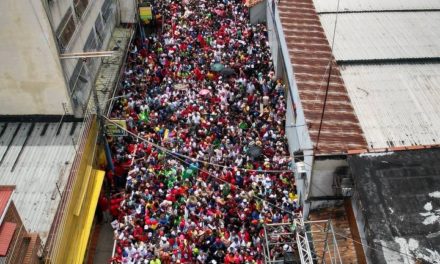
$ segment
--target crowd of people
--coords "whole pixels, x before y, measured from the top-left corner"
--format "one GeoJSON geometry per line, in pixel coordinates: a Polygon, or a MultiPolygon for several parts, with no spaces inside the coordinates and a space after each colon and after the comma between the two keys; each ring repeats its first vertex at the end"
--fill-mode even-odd
{"type": "Polygon", "coordinates": [[[158,26],[157,32],[130,44],[124,77],[110,116],[127,120],[129,136],[109,138],[115,166],[107,175],[113,187],[113,193],[109,205],[117,245],[114,262],[123,263],[263,263],[263,224],[289,221],[293,213],[300,210],[295,193],[295,182],[289,166],[291,162],[284,133],[285,107],[285,85],[274,76],[266,26],[262,24],[250,25],[249,10],[243,4],[243,0],[185,0],[181,1],[159,0],[154,3],[153,9],[163,17],[163,24],[158,26]]]}

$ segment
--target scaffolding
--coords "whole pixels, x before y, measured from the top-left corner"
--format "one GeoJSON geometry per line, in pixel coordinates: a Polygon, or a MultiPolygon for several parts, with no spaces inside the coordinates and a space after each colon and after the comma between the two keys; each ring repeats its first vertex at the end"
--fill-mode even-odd
{"type": "Polygon", "coordinates": [[[338,246],[331,220],[313,221],[304,221],[302,214],[296,214],[292,222],[278,223],[270,223],[264,225],[264,235],[265,239],[264,254],[266,264],[284,263],[285,264],[342,264],[338,246]]]}

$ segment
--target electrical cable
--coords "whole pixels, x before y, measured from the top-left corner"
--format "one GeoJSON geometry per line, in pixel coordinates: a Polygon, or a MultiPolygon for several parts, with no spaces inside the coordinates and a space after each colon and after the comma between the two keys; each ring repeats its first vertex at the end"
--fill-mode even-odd
{"type": "MultiPolygon", "coordinates": [[[[187,165],[190,166],[189,162],[184,160],[176,153],[169,151],[168,150],[141,137],[139,137],[130,131],[126,131],[134,135],[135,136],[140,139],[151,144],[157,148],[162,150],[169,155],[174,157],[174,158],[187,165]]],[[[297,216],[296,214],[270,202],[267,200],[255,194],[251,197],[257,199],[272,207],[276,208],[280,210],[285,213],[292,215],[293,217],[297,216]]],[[[206,173],[210,177],[217,180],[234,187],[235,189],[243,191],[247,193],[247,191],[234,184],[228,182],[222,179],[203,169],[196,167],[197,170],[206,173]]],[[[352,241],[361,245],[372,249],[376,251],[383,252],[382,250],[366,245],[361,242],[334,231],[333,232],[334,234],[344,238],[352,241]]],[[[381,246],[404,256],[410,257],[416,259],[415,257],[399,251],[386,246],[381,245],[381,246]]],[[[313,184],[310,184],[313,186],[322,192],[320,188],[313,184]]],[[[187,158],[194,161],[193,158],[182,155],[187,158]]],[[[107,119],[110,121],[112,120],[107,119]]],[[[119,127],[122,128],[124,127],[119,127]]]]}
{"type": "MultiPolygon", "coordinates": [[[[214,167],[220,167],[230,169],[237,169],[243,171],[257,172],[266,173],[293,173],[293,171],[291,170],[267,170],[249,169],[243,168],[233,167],[217,164],[202,160],[191,157],[178,153],[172,151],[166,148],[148,140],[132,132],[113,121],[107,117],[103,115],[104,119],[121,129],[125,131],[132,136],[138,139],[140,139],[150,144],[154,147],[162,151],[167,153],[171,153],[178,156],[202,163],[210,165],[214,167]]],[[[307,165],[311,166],[310,164],[307,165]]]]}

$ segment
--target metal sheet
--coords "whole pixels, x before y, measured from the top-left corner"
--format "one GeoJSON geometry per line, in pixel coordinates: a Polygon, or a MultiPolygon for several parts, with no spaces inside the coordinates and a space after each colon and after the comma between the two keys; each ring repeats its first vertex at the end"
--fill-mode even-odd
{"type": "MultiPolygon", "coordinates": [[[[416,0],[418,1],[410,0],[361,0],[363,1],[355,0],[340,0],[340,12],[366,11],[399,10],[417,10],[436,9],[440,9],[440,1],[436,0],[416,0]]],[[[318,13],[325,12],[336,12],[337,8],[337,4],[338,0],[313,0],[315,6],[318,13]]]]}
{"type": "Polygon", "coordinates": [[[0,229],[0,256],[6,256],[11,242],[17,225],[18,224],[10,222],[6,222],[1,224],[0,229]]]}
{"type": "Polygon", "coordinates": [[[430,64],[403,64],[346,66],[342,68],[342,75],[352,102],[367,140],[369,147],[376,148],[436,144],[440,143],[440,89],[440,62],[430,64]]]}
{"type": "MultiPolygon", "coordinates": [[[[334,55],[337,61],[346,60],[400,59],[403,58],[417,58],[440,57],[440,16],[440,12],[381,12],[377,13],[366,13],[340,14],[337,23],[334,51],[334,55]]],[[[333,37],[335,18],[334,14],[319,15],[326,35],[330,41],[333,37]]]]}
{"type": "Polygon", "coordinates": [[[2,224],[2,220],[1,218],[5,213],[7,208],[12,194],[14,189],[12,188],[11,188],[0,186],[0,225],[2,224]]]}
{"type": "MultiPolygon", "coordinates": [[[[62,192],[70,170],[71,165],[75,155],[75,150],[72,138],[77,138],[80,127],[78,123],[73,135],[70,134],[73,123],[64,123],[61,128],[59,135],[56,135],[58,123],[50,123],[45,134],[41,135],[46,123],[35,123],[35,126],[21,154],[20,153],[32,123],[22,123],[21,127],[13,141],[0,167],[0,185],[17,185],[13,196],[13,200],[27,230],[31,232],[38,232],[43,242],[45,241],[50,228],[60,199],[57,184],[62,192]],[[12,168],[16,162],[15,169],[12,168]]],[[[10,124],[3,135],[0,139],[0,156],[4,153],[19,123],[10,124]]]]}
{"type": "MultiPolygon", "coordinates": [[[[290,56],[304,114],[309,130],[311,140],[316,145],[326,90],[331,56],[331,49],[320,23],[319,18],[314,9],[312,0],[295,0],[291,1],[279,1],[278,8],[285,37],[290,56]]],[[[327,100],[317,152],[323,154],[345,153],[348,149],[359,149],[366,148],[366,143],[343,82],[337,65],[333,62],[327,100]]]]}

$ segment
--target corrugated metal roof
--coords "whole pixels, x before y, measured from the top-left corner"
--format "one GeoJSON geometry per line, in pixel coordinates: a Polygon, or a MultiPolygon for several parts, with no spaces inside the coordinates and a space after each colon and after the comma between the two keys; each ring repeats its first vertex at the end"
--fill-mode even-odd
{"type": "Polygon", "coordinates": [[[347,89],[368,143],[369,147],[379,148],[387,147],[440,144],[440,63],[431,64],[402,64],[380,65],[359,65],[342,67],[342,76],[346,84],[347,89]]]}
{"type": "Polygon", "coordinates": [[[80,130],[80,123],[73,123],[67,122],[62,124],[59,134],[57,135],[58,123],[48,123],[46,131],[44,135],[42,134],[47,123],[34,123],[34,127],[27,140],[26,145],[22,149],[33,123],[8,123],[4,133],[0,138],[0,159],[4,156],[3,161],[0,165],[0,185],[15,185],[16,187],[13,197],[14,204],[15,204],[27,230],[31,232],[38,232],[43,241],[45,241],[50,228],[60,199],[57,186],[58,185],[61,192],[63,191],[75,153],[74,144],[72,138],[76,139],[80,130]],[[14,134],[18,126],[19,128],[15,136],[14,134]],[[13,140],[11,145],[7,148],[11,140],[13,140]]]}
{"type": "Polygon", "coordinates": [[[0,227],[0,256],[6,256],[7,253],[15,231],[17,225],[18,224],[9,222],[4,222],[0,227]]]}
{"type": "MultiPolygon", "coordinates": [[[[341,0],[339,10],[341,12],[364,11],[371,11],[394,10],[419,10],[440,9],[440,1],[436,0],[371,0],[341,0]]],[[[315,6],[318,13],[325,12],[336,12],[337,8],[337,4],[338,0],[313,0],[315,6]]]]}
{"type": "MultiPolygon", "coordinates": [[[[335,41],[334,54],[336,60],[361,60],[384,59],[413,58],[417,58],[440,57],[440,12],[386,12],[384,13],[366,13],[340,14],[338,18],[335,41]]],[[[335,14],[319,15],[328,40],[332,39],[333,35],[335,20],[335,14]]]]}
{"type": "MultiPolygon", "coordinates": [[[[312,0],[294,0],[290,1],[279,1],[278,8],[287,46],[288,47],[298,89],[305,116],[309,129],[311,140],[316,144],[326,88],[329,61],[331,50],[326,37],[320,23],[319,18],[314,8],[312,0]]],[[[366,148],[366,143],[339,71],[338,66],[334,64],[332,71],[325,113],[317,152],[323,154],[329,154],[345,152],[349,149],[359,149],[366,148]]]]}
{"type": "MultiPolygon", "coordinates": [[[[0,186],[0,218],[2,217],[5,212],[6,208],[8,205],[10,199],[13,192],[14,188],[10,187],[6,187],[0,186]]],[[[1,218],[0,220],[0,225],[1,223],[1,218]]]]}

